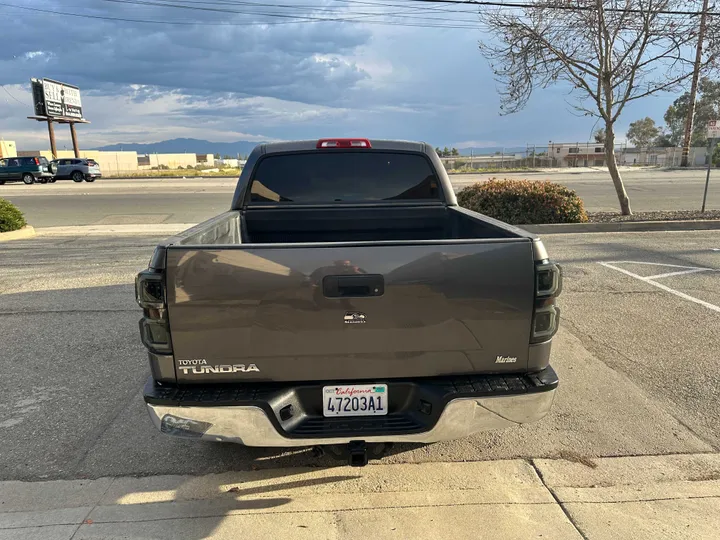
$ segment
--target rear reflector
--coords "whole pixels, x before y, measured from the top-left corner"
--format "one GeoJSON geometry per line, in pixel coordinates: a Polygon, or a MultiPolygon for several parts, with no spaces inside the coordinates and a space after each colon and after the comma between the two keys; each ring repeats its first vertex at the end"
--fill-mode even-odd
{"type": "Polygon", "coordinates": [[[371,148],[370,140],[365,139],[339,138],[341,139],[320,139],[317,143],[316,148],[371,148]]]}

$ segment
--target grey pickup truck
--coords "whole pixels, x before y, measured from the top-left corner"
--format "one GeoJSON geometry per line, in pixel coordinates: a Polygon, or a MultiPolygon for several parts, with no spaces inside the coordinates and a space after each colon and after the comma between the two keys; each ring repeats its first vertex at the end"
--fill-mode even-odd
{"type": "Polygon", "coordinates": [[[148,268],[136,277],[136,297],[145,314],[139,323],[142,341],[149,351],[151,375],[144,389],[144,398],[154,425],[166,434],[264,447],[309,446],[339,448],[352,465],[363,465],[376,448],[394,442],[428,443],[538,420],[549,412],[559,380],[549,364],[552,339],[560,322],[556,299],[561,290],[561,272],[537,237],[523,230],[459,207],[445,169],[432,147],[424,143],[360,139],[325,139],[260,145],[251,153],[237,184],[230,210],[163,242],[155,250],[148,268]]]}

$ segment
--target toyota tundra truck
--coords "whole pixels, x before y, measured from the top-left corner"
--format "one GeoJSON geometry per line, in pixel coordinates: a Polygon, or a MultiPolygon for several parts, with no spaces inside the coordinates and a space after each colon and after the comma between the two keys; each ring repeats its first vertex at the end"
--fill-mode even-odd
{"type": "Polygon", "coordinates": [[[148,267],[136,279],[136,298],[143,311],[139,332],[149,355],[151,374],[143,390],[152,423],[165,434],[263,447],[346,447],[351,465],[365,465],[370,444],[399,442],[428,443],[467,436],[477,432],[536,421],[549,412],[559,380],[550,364],[551,342],[560,322],[556,299],[562,287],[561,268],[550,259],[540,239],[530,233],[459,206],[444,167],[432,147],[424,143],[360,139],[325,139],[258,145],[251,154],[241,174],[228,211],[157,245],[148,267]]]}

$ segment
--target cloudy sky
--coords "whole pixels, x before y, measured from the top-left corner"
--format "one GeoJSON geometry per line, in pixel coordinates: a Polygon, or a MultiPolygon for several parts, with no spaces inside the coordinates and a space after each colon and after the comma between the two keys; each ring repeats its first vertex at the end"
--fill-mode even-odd
{"type": "MultiPolygon", "coordinates": [[[[153,142],[182,136],[223,142],[349,136],[415,139],[442,146],[520,146],[558,141],[588,141],[595,119],[576,117],[567,104],[567,89],[557,88],[537,93],[523,112],[501,118],[495,81],[476,45],[483,35],[472,7],[399,0],[49,0],[0,0],[0,137],[17,141],[19,149],[48,148],[46,126],[26,119],[32,112],[29,79],[46,77],[74,84],[82,90],[85,117],[93,123],[78,128],[84,148],[121,142],[153,142]]],[[[644,100],[627,109],[618,129],[621,135],[630,121],[650,114],[660,121],[673,95],[644,100]]],[[[58,147],[70,146],[66,127],[58,129],[58,147]]]]}

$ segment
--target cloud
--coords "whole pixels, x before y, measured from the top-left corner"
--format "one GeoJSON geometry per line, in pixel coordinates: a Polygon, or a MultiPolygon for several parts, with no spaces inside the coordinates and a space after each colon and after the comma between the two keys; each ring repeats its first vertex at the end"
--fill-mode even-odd
{"type": "MultiPolygon", "coordinates": [[[[217,16],[210,18],[202,12],[191,12],[197,26],[165,26],[61,17],[43,13],[29,14],[14,9],[15,24],[3,25],[3,50],[0,57],[0,84],[19,84],[38,76],[70,81],[85,90],[108,94],[133,84],[192,93],[227,92],[244,95],[262,95],[283,99],[309,101],[335,99],[345,90],[368,76],[363,70],[338,56],[368,41],[370,33],[356,26],[344,25],[327,26],[300,24],[276,26],[207,26],[202,23],[218,22],[217,16]],[[68,32],[49,31],[41,32],[39,28],[58,29],[60,21],[68,23],[60,25],[68,32]]],[[[72,10],[77,13],[98,13],[98,5],[106,8],[102,13],[115,16],[167,18],[168,8],[141,9],[148,6],[87,0],[74,0],[72,10]]],[[[43,9],[70,10],[67,4],[31,0],[30,5],[43,9]]],[[[245,18],[228,15],[224,22],[252,22],[245,18]]]]}
{"type": "MultiPolygon", "coordinates": [[[[480,30],[403,27],[362,23],[383,20],[392,22],[406,19],[370,17],[367,12],[388,12],[383,6],[315,0],[303,0],[285,8],[236,2],[161,2],[157,0],[6,0],[21,6],[102,17],[159,21],[165,24],[67,17],[0,6],[0,18],[3,22],[3,46],[0,50],[0,85],[0,136],[17,140],[21,148],[48,147],[46,128],[25,118],[31,113],[30,77],[48,77],[81,86],[85,115],[93,123],[78,127],[81,145],[93,146],[122,142],[152,142],[165,138],[186,137],[221,141],[308,138],[327,136],[360,136],[424,140],[434,145],[464,147],[542,145],[549,140],[588,140],[595,120],[572,116],[564,101],[566,89],[559,87],[535,94],[526,110],[511,116],[499,117],[499,99],[491,73],[477,49],[480,30]],[[317,18],[342,18],[347,11],[356,22],[316,22],[317,18]],[[167,4],[212,8],[220,11],[172,8],[167,4]],[[306,16],[305,23],[286,19],[287,13],[306,16]]],[[[630,105],[620,121],[624,123],[648,114],[660,120],[670,97],[630,105]]],[[[431,17],[431,8],[405,9],[409,16],[431,17]]],[[[454,10],[466,9],[469,23],[477,20],[470,7],[454,6],[454,10]]],[[[68,141],[66,129],[57,129],[60,141],[68,141]]]]}

